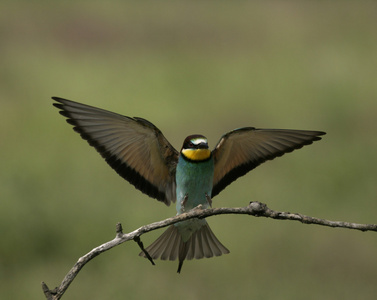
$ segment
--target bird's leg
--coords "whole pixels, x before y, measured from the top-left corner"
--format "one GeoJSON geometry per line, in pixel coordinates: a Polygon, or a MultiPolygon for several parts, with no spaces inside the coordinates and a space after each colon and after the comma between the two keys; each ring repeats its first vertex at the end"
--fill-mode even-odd
{"type": "Polygon", "coordinates": [[[182,212],[185,211],[185,205],[188,199],[188,194],[185,194],[185,195],[182,201],[181,202],[181,210],[182,212]]]}
{"type": "Polygon", "coordinates": [[[205,196],[210,207],[212,207],[212,200],[210,196],[206,193],[205,192],[205,196]]]}

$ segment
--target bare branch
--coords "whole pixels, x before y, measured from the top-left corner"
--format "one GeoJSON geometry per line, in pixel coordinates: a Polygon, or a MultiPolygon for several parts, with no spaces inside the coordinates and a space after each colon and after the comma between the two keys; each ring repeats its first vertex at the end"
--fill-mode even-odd
{"type": "MultiPolygon", "coordinates": [[[[137,242],[141,249],[145,251],[140,240],[140,236],[148,232],[171,225],[178,222],[193,218],[205,218],[216,215],[227,214],[242,214],[251,215],[257,217],[263,217],[281,220],[286,220],[299,221],[305,224],[313,224],[331,227],[336,227],[366,231],[377,231],[377,224],[361,224],[346,222],[325,220],[296,213],[280,212],[269,209],[266,204],[258,202],[251,202],[247,207],[227,208],[217,208],[201,209],[201,207],[196,208],[186,213],[141,227],[129,233],[124,234],[120,222],[116,226],[116,237],[112,240],[101,245],[95,248],[85,255],[79,258],[79,259],[65,277],[59,287],[50,290],[44,282],[42,282],[42,288],[47,300],[56,300],[60,299],[83,267],[88,262],[98,255],[112,248],[130,240],[137,242]]],[[[153,260],[150,258],[151,263],[154,264],[153,260]]]]}

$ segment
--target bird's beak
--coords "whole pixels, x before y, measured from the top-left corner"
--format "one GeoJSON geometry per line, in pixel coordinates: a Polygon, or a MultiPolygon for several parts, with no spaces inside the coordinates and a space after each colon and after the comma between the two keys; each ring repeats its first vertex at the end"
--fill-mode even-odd
{"type": "Polygon", "coordinates": [[[208,149],[208,144],[206,143],[201,143],[197,146],[198,148],[199,149],[208,149]]]}

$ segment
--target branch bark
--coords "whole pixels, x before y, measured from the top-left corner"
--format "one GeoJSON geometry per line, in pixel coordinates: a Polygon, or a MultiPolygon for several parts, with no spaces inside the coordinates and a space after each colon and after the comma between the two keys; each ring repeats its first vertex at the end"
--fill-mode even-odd
{"type": "MultiPolygon", "coordinates": [[[[225,208],[212,208],[206,209],[196,208],[186,213],[179,215],[157,222],[145,225],[129,233],[124,234],[120,222],[116,227],[116,237],[112,240],[105,243],[95,248],[85,255],[79,258],[79,259],[65,277],[59,286],[50,291],[49,287],[42,281],[42,288],[47,300],[56,300],[60,299],[83,267],[92,259],[102,253],[132,239],[139,244],[140,248],[144,251],[140,236],[148,232],[171,225],[178,222],[193,218],[205,218],[216,215],[227,214],[240,214],[251,215],[257,217],[263,217],[281,220],[287,220],[298,221],[305,224],[313,224],[331,227],[335,227],[351,229],[363,231],[377,231],[377,224],[362,224],[338,221],[332,221],[308,216],[297,213],[281,212],[269,209],[266,204],[258,202],[251,202],[247,207],[225,208]]],[[[152,264],[154,264],[153,260],[149,257],[152,264]]]]}

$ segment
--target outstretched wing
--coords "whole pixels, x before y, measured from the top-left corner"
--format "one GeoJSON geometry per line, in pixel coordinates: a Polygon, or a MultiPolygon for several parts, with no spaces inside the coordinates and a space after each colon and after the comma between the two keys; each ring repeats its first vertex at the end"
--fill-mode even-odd
{"type": "Polygon", "coordinates": [[[326,133],[318,131],[294,130],[266,129],[258,129],[251,127],[247,127],[231,131],[222,136],[212,153],[214,157],[215,163],[214,177],[212,193],[213,198],[232,182],[245,174],[267,160],[271,160],[284,154],[300,148],[313,142],[321,139],[320,136],[326,133]]]}
{"type": "Polygon", "coordinates": [[[141,118],[132,118],[124,116],[104,110],[57,97],[51,98],[58,102],[53,105],[60,109],[60,113],[67,118],[67,122],[73,125],[75,130],[92,146],[96,149],[111,167],[122,177],[128,181],[141,191],[151,197],[163,202],[167,205],[176,200],[175,191],[175,170],[178,159],[178,153],[162,134],[160,130],[148,121],[141,118]]]}

